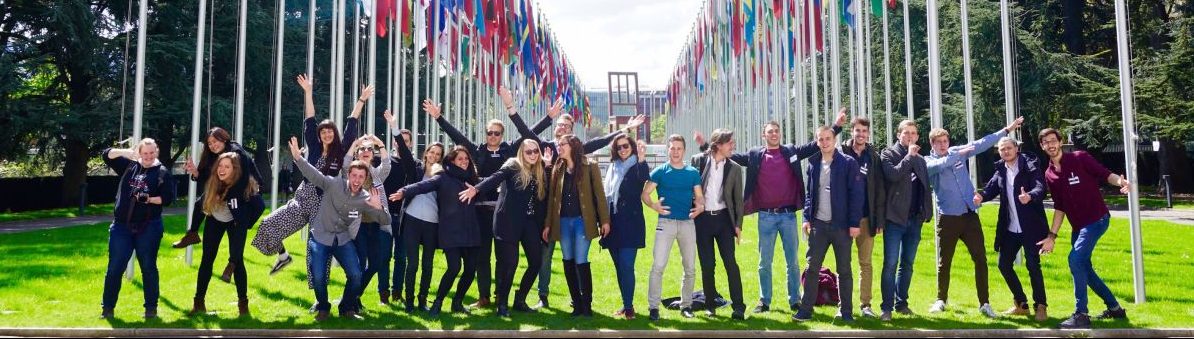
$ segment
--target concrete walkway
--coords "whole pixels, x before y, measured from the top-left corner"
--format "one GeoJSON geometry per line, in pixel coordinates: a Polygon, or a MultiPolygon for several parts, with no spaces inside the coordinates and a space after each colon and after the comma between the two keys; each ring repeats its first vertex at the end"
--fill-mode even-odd
{"type": "Polygon", "coordinates": [[[632,330],[559,331],[555,330],[529,331],[485,330],[442,331],[438,330],[326,330],[304,329],[178,329],[124,328],[120,329],[54,328],[0,328],[0,336],[35,337],[192,337],[196,336],[227,337],[332,337],[443,338],[477,337],[494,338],[535,337],[589,338],[596,337],[713,338],[732,337],[773,338],[854,337],[967,337],[971,338],[1078,337],[1098,338],[1107,337],[1194,337],[1194,329],[1106,329],[1084,330],[1020,330],[1008,329],[988,330],[978,329],[956,330],[853,330],[831,331],[716,331],[700,330],[686,331],[666,330],[662,331],[632,330]]]}
{"type": "MultiPolygon", "coordinates": [[[[67,218],[58,218],[35,220],[17,221],[0,223],[0,234],[24,232],[38,230],[45,230],[94,224],[99,223],[111,222],[113,218],[111,214],[104,214],[104,215],[67,218]]],[[[173,207],[163,210],[163,216],[186,214],[186,207],[173,207]]]]}

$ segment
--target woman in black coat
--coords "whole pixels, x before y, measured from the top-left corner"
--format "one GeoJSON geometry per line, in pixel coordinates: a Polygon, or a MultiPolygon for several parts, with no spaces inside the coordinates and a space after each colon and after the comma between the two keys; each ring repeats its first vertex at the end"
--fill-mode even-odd
{"type": "Polygon", "coordinates": [[[614,263],[623,304],[622,308],[614,316],[634,319],[633,299],[635,286],[635,262],[638,250],[645,247],[646,224],[643,215],[642,204],[639,198],[644,186],[651,173],[645,159],[645,146],[622,134],[611,143],[612,160],[604,177],[604,182],[612,220],[609,234],[605,235],[600,242],[601,246],[609,251],[614,263]]]}
{"type": "Polygon", "coordinates": [[[439,245],[447,258],[447,269],[441,278],[436,298],[430,310],[430,315],[437,316],[456,276],[461,275],[452,301],[451,312],[469,313],[463,304],[463,298],[473,281],[475,274],[477,257],[474,253],[479,250],[481,238],[474,205],[460,201],[459,194],[478,182],[476,173],[472,166],[470,151],[462,146],[455,146],[446,155],[440,165],[442,170],[431,178],[402,188],[395,195],[398,200],[408,195],[412,196],[435,191],[438,205],[439,225],[439,245]],[[463,274],[460,273],[463,262],[463,274]]]}
{"type": "Polygon", "coordinates": [[[236,281],[239,315],[243,317],[249,315],[247,292],[247,274],[244,263],[244,250],[248,232],[260,217],[264,210],[264,202],[260,194],[259,182],[245,171],[237,153],[231,152],[220,155],[214,167],[213,175],[204,183],[206,187],[203,199],[199,200],[201,212],[205,214],[207,226],[204,230],[204,236],[208,241],[204,243],[198,274],[194,303],[189,315],[194,316],[206,314],[205,298],[212,273],[212,266],[217,255],[222,236],[227,233],[229,240],[229,263],[236,281]]]}
{"type": "Polygon", "coordinates": [[[509,294],[518,265],[518,248],[520,244],[526,253],[527,265],[514,300],[514,310],[522,312],[535,312],[526,303],[526,298],[542,265],[541,259],[543,246],[541,239],[546,208],[547,189],[544,162],[540,156],[540,147],[536,141],[527,139],[520,144],[516,157],[509,159],[499,170],[476,186],[460,193],[460,201],[469,202],[479,193],[488,192],[501,187],[494,216],[493,233],[497,241],[497,314],[502,317],[509,317],[509,294]]]}

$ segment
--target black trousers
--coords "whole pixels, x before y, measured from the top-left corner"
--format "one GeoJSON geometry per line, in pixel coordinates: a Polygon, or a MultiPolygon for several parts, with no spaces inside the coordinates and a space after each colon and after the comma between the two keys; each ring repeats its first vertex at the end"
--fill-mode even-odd
{"type": "Polygon", "coordinates": [[[212,267],[219,252],[219,247],[224,234],[227,233],[229,240],[229,261],[234,267],[233,275],[239,300],[247,300],[247,273],[244,263],[244,253],[247,237],[247,227],[240,226],[234,222],[222,222],[212,218],[207,218],[207,227],[204,229],[201,260],[199,268],[196,290],[196,298],[205,298],[206,293],[212,276],[212,267]]]}
{"type": "Polygon", "coordinates": [[[1027,298],[1022,285],[1014,267],[1014,262],[1018,253],[1023,248],[1025,263],[1029,274],[1033,292],[1034,306],[1047,305],[1046,294],[1040,260],[1040,246],[1034,241],[1024,239],[1023,235],[1009,232],[1001,239],[998,266],[1000,272],[1007,284],[1013,295],[1016,305],[1027,305],[1027,298]]]}
{"type": "Polygon", "coordinates": [[[414,302],[415,276],[421,270],[418,298],[423,301],[427,300],[432,277],[433,261],[438,243],[438,226],[434,223],[429,223],[410,216],[406,214],[403,225],[403,239],[406,251],[407,263],[405,274],[405,300],[414,302]]]}
{"type": "Polygon", "coordinates": [[[807,268],[804,274],[805,278],[803,284],[804,291],[798,311],[811,315],[819,292],[819,275],[824,260],[830,248],[834,251],[835,257],[839,289],[838,294],[840,302],[839,310],[842,315],[852,315],[853,275],[851,265],[851,247],[854,239],[850,237],[848,228],[842,228],[836,227],[827,222],[813,219],[811,223],[811,229],[808,238],[808,249],[806,253],[807,268]]]}
{"type": "Polygon", "coordinates": [[[505,239],[496,241],[497,272],[496,270],[497,289],[496,294],[499,305],[510,306],[509,292],[512,288],[514,278],[518,267],[519,255],[519,246],[521,245],[527,261],[527,267],[522,276],[516,296],[515,302],[524,302],[542,266],[542,253],[543,247],[541,239],[541,226],[536,223],[529,223],[521,226],[518,239],[505,239]]]}
{"type": "Polygon", "coordinates": [[[494,246],[493,223],[494,211],[492,207],[484,206],[478,206],[476,210],[481,236],[481,245],[476,252],[477,258],[476,282],[478,286],[479,294],[480,298],[487,299],[491,296],[491,290],[493,283],[493,266],[491,265],[494,255],[494,246]]]}
{"type": "MultiPolygon", "coordinates": [[[[721,258],[727,274],[733,311],[745,311],[740,271],[735,255],[735,233],[732,220],[726,210],[701,213],[695,220],[697,252],[701,269],[703,288],[707,300],[711,301],[718,296],[715,277],[716,259],[714,249],[715,243],[721,258]]],[[[711,308],[714,303],[708,302],[711,308]]]]}
{"type": "Polygon", "coordinates": [[[458,306],[462,305],[463,299],[474,279],[477,265],[476,260],[479,247],[464,247],[458,248],[443,249],[447,260],[447,268],[441,278],[435,301],[439,302],[446,298],[453,282],[459,274],[460,277],[453,297],[452,306],[458,306]]]}
{"type": "MultiPolygon", "coordinates": [[[[194,206],[190,221],[192,222],[187,226],[187,232],[197,232],[198,229],[207,217],[203,210],[203,203],[204,199],[202,190],[196,195],[196,200],[193,204],[194,206]]],[[[199,183],[197,187],[203,185],[203,183],[199,183]]],[[[215,222],[213,218],[211,222],[215,222]]],[[[206,238],[206,233],[203,237],[206,238]]]]}

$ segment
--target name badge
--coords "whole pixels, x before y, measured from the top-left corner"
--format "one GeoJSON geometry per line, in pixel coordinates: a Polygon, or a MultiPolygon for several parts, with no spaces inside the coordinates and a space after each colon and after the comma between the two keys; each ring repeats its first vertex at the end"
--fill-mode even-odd
{"type": "Polygon", "coordinates": [[[963,168],[966,164],[967,163],[962,162],[958,162],[954,167],[955,169],[959,169],[959,170],[963,168]]]}
{"type": "Polygon", "coordinates": [[[830,185],[826,185],[824,188],[825,191],[827,192],[831,192],[831,187],[830,185]]]}
{"type": "Polygon", "coordinates": [[[917,176],[915,172],[914,171],[911,175],[911,180],[912,182],[916,182],[918,180],[917,176]]]}
{"type": "Polygon", "coordinates": [[[234,198],[235,199],[231,199],[228,204],[230,207],[230,209],[238,209],[238,200],[234,198]]]}
{"type": "Polygon", "coordinates": [[[790,163],[797,163],[799,162],[799,158],[798,155],[794,155],[790,157],[789,160],[790,163]]]}
{"type": "Polygon", "coordinates": [[[493,158],[500,158],[501,156],[501,154],[497,153],[491,153],[490,157],[493,158]]]}
{"type": "Polygon", "coordinates": [[[860,167],[860,173],[863,175],[868,175],[869,173],[869,164],[864,164],[864,165],[860,167]]]}
{"type": "Polygon", "coordinates": [[[360,217],[360,214],[358,210],[353,210],[349,212],[348,217],[351,219],[356,219],[360,217]]]}
{"type": "Polygon", "coordinates": [[[1071,176],[1069,178],[1069,183],[1071,186],[1080,184],[1081,183],[1080,179],[1075,173],[1071,172],[1071,176]]]}

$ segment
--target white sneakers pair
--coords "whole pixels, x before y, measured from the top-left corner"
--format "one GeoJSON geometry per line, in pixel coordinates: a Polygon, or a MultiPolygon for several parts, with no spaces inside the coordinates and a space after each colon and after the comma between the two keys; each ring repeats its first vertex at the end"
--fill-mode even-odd
{"type": "MultiPolygon", "coordinates": [[[[992,319],[997,318],[996,314],[989,303],[985,303],[979,307],[979,313],[987,317],[992,319]]],[[[929,308],[929,313],[940,313],[945,311],[947,307],[946,302],[942,300],[938,300],[929,308]]]]}

